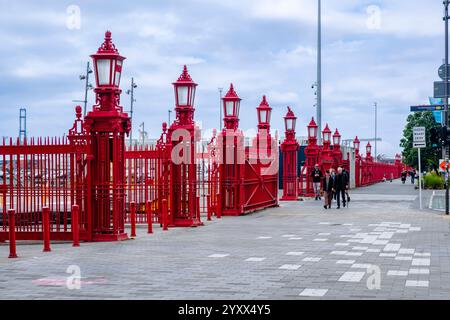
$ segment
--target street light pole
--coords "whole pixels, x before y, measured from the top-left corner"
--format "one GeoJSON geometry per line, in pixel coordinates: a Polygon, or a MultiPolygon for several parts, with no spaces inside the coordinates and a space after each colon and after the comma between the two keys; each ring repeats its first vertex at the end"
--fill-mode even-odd
{"type": "Polygon", "coordinates": [[[378,106],[377,102],[374,103],[375,111],[375,163],[377,160],[377,137],[378,139],[377,134],[377,110],[378,106]]]}
{"type": "MultiPolygon", "coordinates": [[[[130,101],[130,119],[131,125],[132,127],[133,115],[133,106],[135,101],[137,101],[134,98],[134,89],[138,87],[134,81],[134,79],[132,76],[131,81],[131,88],[125,92],[129,95],[130,95],[131,100],[130,101]]],[[[132,144],[132,128],[130,131],[129,137],[129,141],[130,147],[132,144]]]]}
{"type": "Polygon", "coordinates": [[[84,100],[74,100],[74,102],[83,102],[84,104],[84,106],[83,115],[86,116],[87,108],[87,98],[88,92],[91,88],[92,90],[92,86],[89,82],[89,74],[93,72],[90,68],[90,62],[87,62],[86,73],[85,75],[80,75],[79,78],[81,80],[85,80],[85,93],[84,100]]]}
{"type": "Polygon", "coordinates": [[[171,120],[171,116],[172,110],[168,110],[168,124],[170,127],[171,120]]]}
{"type": "Polygon", "coordinates": [[[316,115],[318,128],[318,132],[322,132],[322,126],[321,128],[322,120],[322,93],[321,70],[321,16],[321,0],[318,0],[318,27],[317,50],[317,104],[316,115]]]}
{"type": "MultiPolygon", "coordinates": [[[[448,24],[449,16],[448,14],[449,0],[444,0],[445,14],[444,18],[445,24],[445,65],[444,70],[445,68],[444,93],[444,126],[448,128],[448,68],[448,24]]],[[[445,186],[446,191],[445,202],[445,209],[446,215],[449,215],[449,188],[448,190],[449,182],[449,176],[448,165],[446,174],[447,174],[445,186]]],[[[443,159],[447,161],[448,149],[447,145],[443,146],[442,151],[443,159]]]]}

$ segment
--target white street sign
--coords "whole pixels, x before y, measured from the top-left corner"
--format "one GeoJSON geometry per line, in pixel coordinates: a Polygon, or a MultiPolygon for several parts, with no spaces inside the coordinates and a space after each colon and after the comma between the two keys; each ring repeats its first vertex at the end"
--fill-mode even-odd
{"type": "Polygon", "coordinates": [[[413,147],[416,148],[425,148],[426,146],[426,140],[425,131],[425,127],[414,127],[413,130],[413,147]]]}

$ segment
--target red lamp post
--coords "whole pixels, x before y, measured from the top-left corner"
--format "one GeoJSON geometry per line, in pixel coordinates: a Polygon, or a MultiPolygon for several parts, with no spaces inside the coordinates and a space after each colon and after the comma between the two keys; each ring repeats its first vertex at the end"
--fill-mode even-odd
{"type": "Polygon", "coordinates": [[[172,191],[170,195],[169,226],[176,227],[189,227],[203,225],[197,213],[198,209],[197,194],[197,167],[195,161],[196,131],[194,120],[194,107],[195,93],[197,85],[192,79],[188,72],[187,68],[185,65],[183,71],[177,81],[173,83],[175,96],[175,104],[176,118],[168,130],[167,140],[170,145],[172,160],[170,166],[170,174],[172,187],[172,191]],[[184,136],[186,132],[190,135],[188,137],[184,136]]]}
{"type": "Polygon", "coordinates": [[[222,98],[223,104],[224,120],[224,128],[219,136],[221,152],[221,159],[223,164],[219,166],[220,174],[220,188],[221,214],[225,216],[236,216],[244,213],[244,194],[245,154],[244,139],[242,131],[238,129],[240,105],[241,100],[234,89],[233,84],[231,84],[228,93],[222,98]]]}
{"type": "Polygon", "coordinates": [[[373,156],[372,158],[371,154],[372,147],[369,141],[366,146],[366,161],[370,161],[371,163],[373,160],[373,156]]]}
{"type": "Polygon", "coordinates": [[[341,150],[341,145],[340,147],[341,141],[341,136],[338,130],[339,129],[336,129],[334,134],[333,135],[333,153],[332,151],[334,166],[336,168],[343,165],[343,158],[341,150]]]}
{"type": "MultiPolygon", "coordinates": [[[[306,159],[305,163],[306,169],[306,176],[304,181],[306,181],[306,189],[302,184],[302,189],[307,191],[306,192],[305,196],[314,196],[312,180],[310,177],[311,173],[314,168],[315,164],[319,163],[319,152],[320,150],[318,144],[317,146],[317,141],[318,127],[313,118],[312,119],[307,127],[308,133],[308,145],[305,149],[305,153],[306,159]]],[[[304,171],[302,169],[302,176],[304,171]]]]}
{"type": "Polygon", "coordinates": [[[297,154],[299,147],[299,145],[295,137],[295,131],[297,116],[296,118],[294,114],[290,107],[288,107],[288,112],[284,118],[285,124],[285,139],[281,145],[281,149],[283,157],[283,195],[281,199],[283,201],[294,201],[298,200],[298,190],[297,167],[297,154]]]}
{"type": "Polygon", "coordinates": [[[260,160],[262,155],[270,157],[271,155],[271,145],[270,126],[270,122],[272,109],[269,105],[266,99],[266,96],[264,95],[260,104],[257,108],[258,123],[257,144],[256,142],[257,149],[257,153],[260,160]],[[261,147],[265,147],[266,150],[260,150],[261,147]]]}
{"type": "Polygon", "coordinates": [[[124,230],[125,208],[125,165],[124,161],[125,143],[125,135],[129,133],[131,128],[130,118],[120,105],[120,97],[121,91],[119,87],[124,57],[119,55],[118,51],[111,40],[111,32],[106,31],[104,42],[95,54],[91,56],[93,60],[96,80],[96,86],[95,90],[97,103],[85,118],[84,125],[86,132],[90,139],[90,145],[87,156],[87,217],[82,217],[81,221],[88,221],[87,239],[95,241],[112,241],[126,239],[127,235],[124,230]]]}
{"type": "Polygon", "coordinates": [[[360,187],[361,185],[361,156],[359,151],[360,149],[360,142],[357,136],[356,136],[353,142],[353,146],[355,150],[355,183],[356,187],[360,187]]]}
{"type": "Polygon", "coordinates": [[[322,132],[323,146],[320,156],[322,170],[327,171],[325,170],[329,170],[332,167],[333,163],[333,159],[331,156],[330,143],[331,145],[331,131],[327,123],[326,126],[322,132]]]}

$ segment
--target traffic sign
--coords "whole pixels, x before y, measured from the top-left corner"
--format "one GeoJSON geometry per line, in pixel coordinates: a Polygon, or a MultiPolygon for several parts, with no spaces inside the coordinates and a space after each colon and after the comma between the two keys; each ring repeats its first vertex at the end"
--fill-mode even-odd
{"type": "Polygon", "coordinates": [[[443,111],[444,109],[444,105],[419,105],[415,106],[411,106],[410,109],[411,112],[428,111],[443,111]]]}
{"type": "MultiPolygon", "coordinates": [[[[445,98],[445,82],[443,81],[438,81],[434,82],[434,98],[445,98]]],[[[450,95],[450,82],[448,82],[447,85],[447,95],[450,95]]]]}
{"type": "Polygon", "coordinates": [[[446,172],[447,168],[448,168],[448,164],[444,159],[440,159],[439,162],[439,172],[446,172]]]}
{"type": "MultiPolygon", "coordinates": [[[[438,72],[439,77],[443,80],[445,80],[445,64],[444,64],[439,67],[438,72]]],[[[447,65],[447,78],[450,78],[450,65],[447,65]]]]}
{"type": "Polygon", "coordinates": [[[416,148],[425,148],[426,146],[426,140],[425,131],[425,127],[414,127],[413,130],[413,147],[416,148]]]}

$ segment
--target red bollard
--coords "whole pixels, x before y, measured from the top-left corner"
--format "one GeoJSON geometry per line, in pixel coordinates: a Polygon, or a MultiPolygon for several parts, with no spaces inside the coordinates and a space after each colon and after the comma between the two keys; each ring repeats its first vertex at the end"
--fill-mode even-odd
{"type": "Polygon", "coordinates": [[[217,196],[217,209],[216,216],[219,220],[221,218],[222,204],[221,200],[221,196],[219,193],[217,196]]]}
{"type": "Polygon", "coordinates": [[[167,199],[163,199],[162,202],[162,213],[163,227],[163,231],[167,231],[168,229],[168,208],[167,199]]]}
{"type": "Polygon", "coordinates": [[[10,209],[8,210],[9,224],[9,239],[10,251],[9,258],[16,258],[18,257],[16,253],[16,244],[15,225],[15,211],[14,209],[10,209]]]}
{"type": "Polygon", "coordinates": [[[148,229],[147,233],[149,234],[153,233],[152,228],[152,203],[149,199],[146,204],[147,219],[148,229]]]}
{"type": "Polygon", "coordinates": [[[73,205],[72,208],[72,218],[71,222],[72,226],[73,242],[73,247],[78,247],[80,246],[79,241],[79,206],[77,205],[73,205]]]}
{"type": "Polygon", "coordinates": [[[196,202],[197,208],[196,212],[197,218],[200,222],[201,219],[200,214],[200,197],[197,197],[196,200],[197,200],[196,202]]]}
{"type": "Polygon", "coordinates": [[[136,237],[136,206],[135,202],[131,202],[130,205],[131,223],[131,237],[136,237]]]}
{"type": "Polygon", "coordinates": [[[42,212],[42,227],[43,231],[44,247],[43,252],[49,252],[51,251],[50,244],[50,217],[49,208],[47,207],[43,207],[42,212]]]}
{"type": "Polygon", "coordinates": [[[207,195],[207,221],[211,221],[211,209],[210,200],[211,196],[209,195],[207,195]]]}

